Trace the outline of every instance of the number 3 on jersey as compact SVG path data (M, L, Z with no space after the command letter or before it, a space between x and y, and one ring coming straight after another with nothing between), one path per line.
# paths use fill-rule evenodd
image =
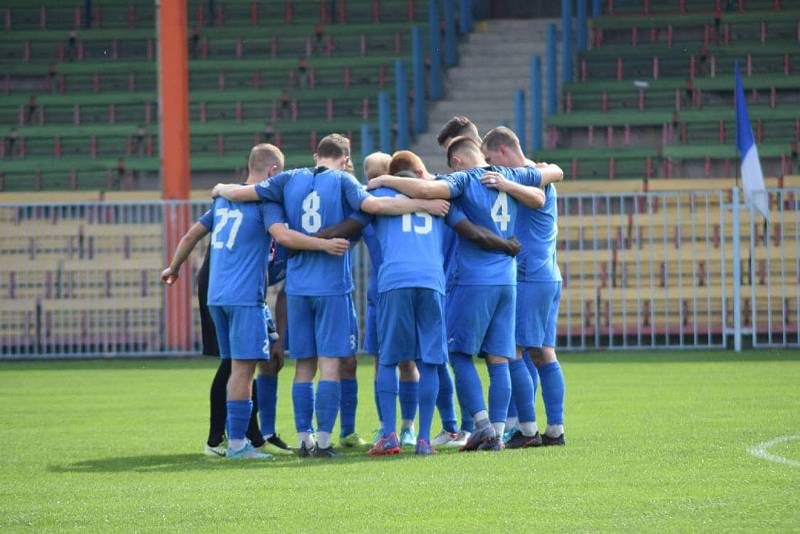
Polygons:
M498 196L491 209L491 216L494 222L498 224L501 231L506 231L511 218L509 211L507 192L499 192Z
M309 234L317 232L321 228L322 224L321 216L319 212L320 206L320 198L318 192L312 190L304 199L302 203L303 214L301 218L301 227Z
M228 250L232 250L238 232L243 219L243 213L239 210L235 209L231 210L227 208L219 208L215 210L215 215L220 217L219 222L214 225L214 229L211 238L212 248L219 249L225 246ZM219 234L231 219L234 221L227 239L224 243L218 240Z

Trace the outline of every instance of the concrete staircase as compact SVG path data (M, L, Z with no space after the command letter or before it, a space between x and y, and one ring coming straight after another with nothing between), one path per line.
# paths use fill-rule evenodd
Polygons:
M526 107L530 108L530 59L534 54L542 57L542 79L543 102L547 94L546 26L553 22L560 28L560 21L555 19L516 19L512 20L492 20L480 24L476 29L459 47L459 65L448 70L445 76L445 98L428 106L428 131L418 136L410 148L420 156L432 172L448 172L443 152L436 142L436 138L442 125L455 115L464 115L473 119L482 134L499 124L513 127L514 115L513 93L517 89L526 89ZM526 109L529 125L530 111Z

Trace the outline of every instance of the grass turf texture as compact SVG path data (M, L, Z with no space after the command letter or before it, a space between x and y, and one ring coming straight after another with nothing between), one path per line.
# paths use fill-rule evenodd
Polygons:
M800 434L800 351L708 352L586 353L561 356L567 380L567 447L488 453L460 454L448 451L431 458L415 458L410 452L384 459L367 458L364 451L346 453L338 460L303 460L293 457L268 462L212 460L200 454L207 430L208 388L216 363L213 359L0 363L0 414L7 445L0 461L0 530L241 530L258 525L279 531L426 531L502 529L527 532L546 524L548 529L618 531L796 529L800 521L796 500L800 468L769 462L749 455L746 448L778 436ZM364 357L359 363L360 395L358 430L366 436L376 425L371 383L372 362ZM294 443L290 393L291 363L280 379L278 432ZM777 444L770 452L800 461L800 442ZM540 402L536 408L541 425L546 420Z

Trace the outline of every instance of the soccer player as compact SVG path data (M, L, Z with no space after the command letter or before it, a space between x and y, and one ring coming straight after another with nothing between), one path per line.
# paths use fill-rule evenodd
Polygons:
M446 284L445 294L449 295L457 282L457 235L474 242L480 247L514 256L519 250L517 239L506 240L484 227L474 224L468 220L458 206L453 204L447 217L456 221L455 232L448 226L444 227L443 245L444 265ZM434 446L459 447L464 445L474 429L474 422L468 410L462 406L462 427L458 428L453 398L454 388L453 379L447 366L443 366L439 369L439 391L436 402L439 411L443 429L430 443ZM428 172L422 160L415 154L409 151L399 151L392 156L389 175L400 176L410 171L411 176L431 180L436 178Z
M264 305L265 289L265 272L271 240L267 232L266 206L232 201L224 198L215 198L211 209L200 218L199 224L211 231L210 281L208 298L209 310L215 325L221 358L232 358L231 373L227 388L227 427L229 440L226 457L231 459L238 458L265 459L273 456L256 450L244 436L252 410L252 383L257 363L269 359L269 336ZM187 254L179 249L178 263L169 267L173 277ZM247 180L252 183L259 180L263 175L252 173ZM254 151L271 150L276 147L258 145Z
M517 259L517 302L516 327L517 359L526 351L529 356L526 360L533 378L539 377L547 418L547 427L540 440L517 433L506 443L509 447L538 445L564 445L563 408L565 392L565 384L563 374L555 353L556 327L561 291L562 279L556 257L557 221L557 198L554 183L561 180L563 173L557 165L538 164L541 174L552 173L551 183L544 189L546 198L545 205L539 209L520 208L516 234L522 242L522 250ZM483 140L482 150L491 164L516 167L527 163L516 134L508 128L499 127L488 132Z
M356 346L353 326L352 281L348 254L336 258L310 251L304 251L289 259L286 286L289 328L291 332L291 357L296 359L293 400L301 456L335 457L331 441L331 434L340 405L340 358L353 356ZM278 203L283 207L290 227L299 229L306 238L323 227L342 222L348 209L374 214L399 215L427 210L431 215L444 216L449 208L448 202L392 198L377 198L367 193L352 175L343 171L350 158L349 140L338 134L331 134L320 140L315 157L316 166L288 171L256 186L217 185L213 192L234 201L266 201L271 205ZM274 223L268 228L278 242L292 248L297 248L283 242L278 232L287 228L281 223ZM316 410L318 428L316 444L311 435L311 420ZM318 366L320 375L315 401L313 384Z
M383 422L378 392L378 373L380 366L378 356L377 312L378 300L378 275L382 262L382 255L379 241L372 225L366 225L370 219L356 218L364 226L362 234L364 242L369 252L371 264L370 278L368 284L367 299L366 327L364 349L366 353L375 357L374 396L378 417L379 427L373 440L374 445L383 435ZM399 438L402 446L417 446L417 437L414 427L419 395L419 374L415 360L399 360L399 397L401 412L401 430ZM367 156L364 161L364 172L368 180L389 173L392 156L382 152L375 152Z
M269 361L260 363L259 372L253 396L254 407L248 425L246 434L252 445L273 454L286 454L290 452L285 444L274 432L275 413L277 398L277 374L282 364L282 357L277 351L279 344L271 346L272 355ZM204 452L210 456L223 456L227 453L224 441L225 425L227 417L226 390L232 367L231 358L221 358L219 367L212 382L210 393L210 429ZM210 255L214 247L210 243L198 275L198 296L200 304L204 354L220 356L215 327L207 305ZM248 161L248 180L253 184L283 170L284 160L282 152L272 145L262 144L252 148ZM210 232L210 228L199 222L193 225L179 243L172 262L161 274L162 281L172 284L177 277L180 267L199 241ZM280 278L272 267L280 264L280 258L270 258L268 284L278 282ZM260 413L264 435L259 429L255 413ZM265 305L265 313L269 315L269 308Z
M457 386L463 393L462 399L475 420L476 429L461 450L500 450L511 391L508 361L515 358L513 335L514 324L516 271L514 259L506 255L488 252L460 238L458 256L458 282L448 301L447 319L450 357L455 373ZM512 169L501 167L489 168L475 139L461 136L450 141L447 153L448 166L456 172L434 181L412 180L399 177L380 177L369 184L369 188L390 187L414 198L440 198L453 199L471 221L492 230L501 237L509 237L514 231L518 199L535 208L543 205L544 195L540 189L541 175L535 168ZM490 377L488 413L483 400L482 387L472 359L473 354L485 355Z
M444 124L437 137L437 141L440 147L446 150L452 140L458 137L464 136L473 139L479 144L482 142L476 125L468 118L464 116L455 116Z

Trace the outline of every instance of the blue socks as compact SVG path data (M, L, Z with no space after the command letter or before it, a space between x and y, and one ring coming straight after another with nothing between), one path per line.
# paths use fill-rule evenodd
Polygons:
M509 403L511 396L511 382L509 372L509 367L507 362L501 363L487 364L490 382L489 387L489 418L492 423L505 423L507 416Z
M341 385L341 403L340 434L343 438L355 432L355 422L358 397L358 387L355 379L342 379L340 383Z
M275 434L276 411L277 395L277 376L258 375L256 379L257 399L258 412L262 436L268 436Z
M380 405L378 389L377 372L376 377L374 383L373 382L374 388L374 398L378 420L381 422L383 421L383 418Z
M455 376L456 389L459 395L459 400L462 407L462 417L465 409L471 416L486 409L483 397L483 391L481 383L471 355L455 352L450 354L450 360L452 364ZM506 399L506 404L503 408L503 412L507 411L508 399ZM505 421L505 412L503 418Z
M518 418L518 413L514 398L514 389L513 374L512 376L512 398L509 404L507 414L507 419L513 418ZM511 374L511 366L509 370Z
M416 413L419 400L419 382L411 382L399 381L399 397L401 412L401 418L405 421L414 421L416 417Z
M317 393L315 403L315 409L319 431L328 433L332 432L339 409L341 394L340 382L334 381L320 380L317 385Z
M294 383L292 387L292 397L294 410L295 426L297 432L313 432L312 420L314 407L314 390L313 383Z
M523 358L518 360L512 360L509 364L509 371L512 387L513 402L509 405L515 407L520 423L535 421L534 402L534 388L530 373ZM507 415L511 416L511 409Z
M253 405L252 400L244 400L230 401L227 401L227 420L226 425L228 432L228 436L229 440L244 440L250 417Z
M534 398L536 389L539 383L539 377L538 372L534 364L526 350L523 354L523 359L532 379L534 391Z
M542 395L547 416L547 425L563 425L563 407L565 392L565 385L563 373L558 360L544 365L537 370L540 378Z
M396 425L398 386L398 379L395 365L386 365L380 364L378 372L378 379L377 386L383 424L382 432L384 437L396 432Z
M436 401L436 406L439 412L443 427L445 431L453 433L457 432L457 421L453 396L454 392L454 388L453 381L448 368L446 364L437 366L438 380L439 385L438 394Z
M438 368L444 367L444 365L435 365L418 362L418 369L420 373L419 390L419 422L418 437L428 443L430 442L430 431L437 399L440 392L439 387L439 373Z

